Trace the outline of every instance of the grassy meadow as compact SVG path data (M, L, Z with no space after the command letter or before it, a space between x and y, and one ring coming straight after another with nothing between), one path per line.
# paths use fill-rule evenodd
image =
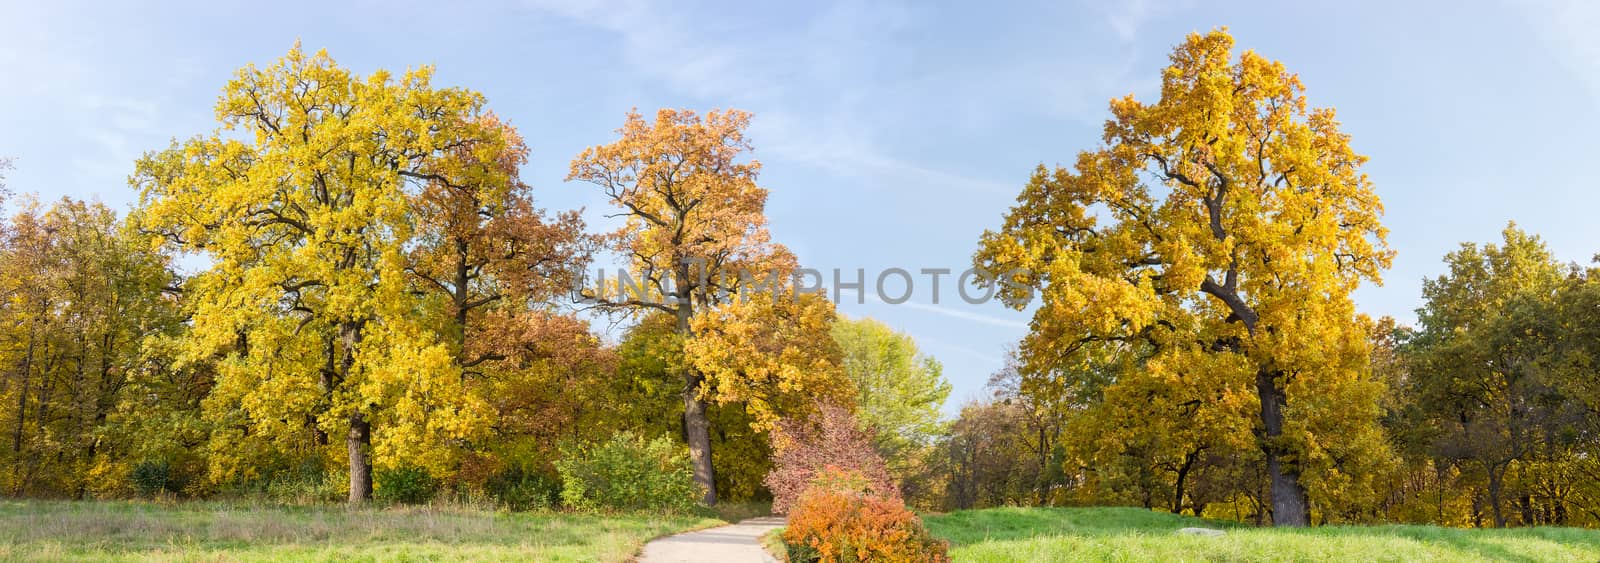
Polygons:
M1340 560L1369 561L1600 561L1600 531L1568 528L1459 529L1408 525L1362 526L1332 526L1303 529L1258 528L1132 508L1003 508L956 512L923 518L933 535L952 541L951 557L957 561L997 562L1004 561L1317 561ZM1226 529L1221 537L1181 535L1175 532L1184 526Z
M505 560L562 561L623 561L631 558L648 539L724 523L709 516L603 515L548 512L519 513L450 506L348 508L334 505L303 507L202 502L182 503L22 501L0 501L0 561L330 561Z

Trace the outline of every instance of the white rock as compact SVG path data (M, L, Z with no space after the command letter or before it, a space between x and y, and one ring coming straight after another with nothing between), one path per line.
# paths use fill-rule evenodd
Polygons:
M1186 527L1177 531L1178 534L1185 535L1192 535L1213 537L1218 536L1222 536L1226 533L1222 530L1193 527Z

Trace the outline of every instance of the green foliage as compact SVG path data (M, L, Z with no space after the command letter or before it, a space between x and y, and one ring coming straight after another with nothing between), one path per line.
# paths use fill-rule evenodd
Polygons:
M562 458L554 464L562 479L561 499L568 508L589 511L629 511L646 510L682 514L692 511L701 492L692 480L692 471L686 450L665 437L651 440L623 431L605 442L585 447L563 447Z
M948 433L949 425L943 418L942 407L952 389L942 376L942 366L937 360L921 353L913 339L875 319L838 319L830 332L841 349L843 370L855 387L855 415L861 423L875 430L875 444L884 457L891 473L904 489L907 501L932 508L941 485L934 460L936 440Z
M840 319L834 323L831 333L841 349L845 373L856 386L856 416L865 424L876 428L891 458L898 450L917 445L925 445L947 428L940 411L952 387L942 378L942 365L935 359L922 354L910 336L897 332L882 322L868 318L858 319Z
M604 408L591 408L594 422L584 425L585 431L601 430L600 439L616 431L666 429L676 439L682 436L683 337L674 332L674 319L669 315L657 313L646 316L630 328L617 348L619 377L606 377L594 385L605 398L595 402ZM761 482L771 468L770 433L754 428L756 420L742 401L708 403L707 418L718 431L711 433L714 469L719 501L746 502L769 498Z
M1398 485L1401 500L1396 517L1461 525L1564 524L1590 519L1600 508L1590 486L1595 478L1588 460L1600 454L1589 386L1600 350L1592 334L1594 273L1561 264L1539 238L1512 225L1503 230L1501 244L1465 244L1445 257L1448 273L1423 281L1424 307L1419 310L1419 329L1394 347L1399 360L1390 370L1400 372L1403 385L1390 420L1395 438L1416 464L1433 468L1432 474L1411 472ZM1436 491L1453 490L1452 501L1465 497L1470 502L1447 502Z
M402 466L397 468L387 469L377 471L374 495L377 500L393 503L408 504L425 504L433 500L440 493L441 484L424 468L413 466Z
M0 450L0 493L39 496L123 495L132 464L149 459L178 460L174 453L151 451L143 436L120 433L120 410L132 400L163 397L131 394L128 382L141 376L143 341L176 329L181 321L176 301L162 291L174 281L167 256L152 251L143 236L131 229L107 205L64 198L48 205L26 198L15 216L0 219L0 427L5 431Z
M150 497L165 493L175 493L182 489L179 483L174 477L171 464L164 460L146 460L135 465L129 476L130 483L135 491L142 496Z
M222 484L218 491L218 496L224 498L283 505L310 505L339 501L347 496L347 473L341 468L331 468L318 457L297 460L273 459L261 461L255 475L241 478Z
M523 511L553 508L559 505L561 488L557 480L543 474L523 470L519 465L492 476L485 484L486 491L499 505L512 510Z

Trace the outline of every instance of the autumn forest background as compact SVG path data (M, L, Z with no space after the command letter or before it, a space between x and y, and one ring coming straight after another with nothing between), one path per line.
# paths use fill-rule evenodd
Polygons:
M1159 99L1113 98L1102 137L1079 139L1083 152L1033 170L1014 207L974 244L971 267L1006 275L975 282L1033 319L979 399L946 416L950 390L940 363L893 326L838 314L826 296L758 285L765 279L790 280L803 264L766 230L766 192L746 129L759 116L732 109L636 109L571 160L566 186L530 186L520 178L530 142L477 91L433 84L431 67L356 75L328 54L297 46L277 62L242 67L216 100L217 128L153 148L130 167L131 210L72 197L46 202L8 184L0 244L0 494L33 499L244 500L302 505L459 503L515 511L695 511L722 504L769 503L798 523L884 502L907 516L885 525L919 527L913 515L1008 506L1127 506L1264 527L1404 523L1457 527L1600 526L1600 270L1556 256L1535 234L1508 223L1500 240L1463 242L1424 283L1415 326L1362 314L1350 294L1381 279L1392 259L1378 186L1361 171L1369 156L1286 65L1240 46L1222 29L1183 38L1160 73ZM589 190L603 195L620 227L593 228L576 211L541 208L544 190ZM593 277L596 267L623 267L640 278L627 287ZM824 494L840 493L845 510L826 513ZM944 553L923 535L909 553ZM625 327L621 339L602 338L601 323Z

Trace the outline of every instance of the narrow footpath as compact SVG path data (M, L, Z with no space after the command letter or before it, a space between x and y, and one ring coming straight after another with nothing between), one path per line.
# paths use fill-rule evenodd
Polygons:
M640 563L706 562L711 563L777 563L775 559L760 545L760 537L770 531L783 526L785 522L782 517L760 517L745 520L735 524L661 538L647 543L642 551L639 559Z

